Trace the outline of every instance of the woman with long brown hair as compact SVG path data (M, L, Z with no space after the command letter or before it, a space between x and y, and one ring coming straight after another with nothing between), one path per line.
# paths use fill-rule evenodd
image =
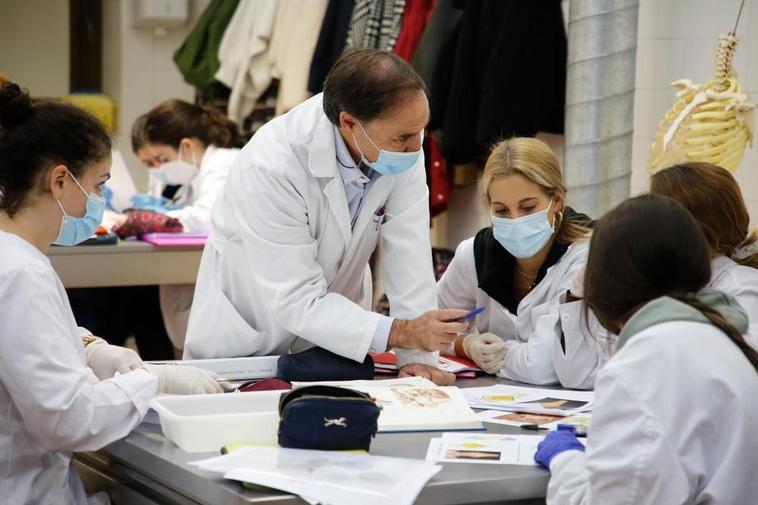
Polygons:
M567 387L590 388L594 385L594 373L602 356L604 332L593 319L588 326L581 323L582 302L569 293L571 282L585 264L591 220L566 206L566 191L557 157L546 143L534 138L512 138L496 145L487 161L481 183L482 195L492 215L492 224L458 246L455 256L438 285L438 301L440 308L456 307L465 309L486 308L475 320L476 333L458 337L455 347L456 355L472 358L485 371L510 379L533 384L551 384L559 382Z
M552 472L547 494L547 504L633 504L637 505L718 503L735 505L754 502L758 492L755 468L758 463L758 438L754 434L758 416L758 353L744 341L749 317L733 297L707 287L711 279L711 254L698 221L673 199L648 194L624 202L600 220L594 230L585 275L585 301L608 332L618 335L616 352L597 375L592 424L586 449L570 431L551 432L540 445L535 460Z
M650 193L672 198L688 210L702 228L710 251L712 276L709 285L734 297L745 309L752 323L758 323L758 233L749 229L750 217L739 187L733 176L724 168L708 163L691 162L672 166L652 175ZM754 338L758 330L751 331L750 336Z

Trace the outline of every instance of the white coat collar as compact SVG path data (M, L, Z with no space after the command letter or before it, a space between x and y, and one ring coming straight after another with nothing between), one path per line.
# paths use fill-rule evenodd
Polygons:
M711 266L712 271L711 278L711 284L714 282L722 275L733 267L738 264L726 256L722 256L718 256L712 259Z

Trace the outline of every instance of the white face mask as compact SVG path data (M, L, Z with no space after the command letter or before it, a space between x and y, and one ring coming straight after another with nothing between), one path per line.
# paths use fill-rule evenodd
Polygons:
M180 143L177 159L164 163L158 167L158 173L161 174L161 178L167 185L183 185L188 184L197 176L198 169L194 153L190 150L192 157L192 164L183 160L182 151L182 146Z

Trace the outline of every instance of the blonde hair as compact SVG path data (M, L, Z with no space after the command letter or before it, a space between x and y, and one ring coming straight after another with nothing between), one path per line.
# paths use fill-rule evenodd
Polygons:
M544 142L535 138L525 137L517 137L505 140L496 144L486 162L480 188L485 201L490 205L489 188L493 181L505 177L517 174L521 175L540 186L550 198L560 194L565 204L566 189L563 183L559 160L549 146ZM557 215L559 220L556 239L560 242L567 244L587 240L592 231L586 227L586 220L578 217L571 216L565 217L561 210Z

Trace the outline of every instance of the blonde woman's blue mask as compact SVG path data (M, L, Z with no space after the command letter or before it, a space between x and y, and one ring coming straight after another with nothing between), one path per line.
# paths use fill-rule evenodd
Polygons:
M364 154L359 148L353 132L353 139L361 155L361 161L366 165L382 175L398 175L412 168L416 163L421 155L421 150L410 152L401 152L389 151L381 149L377 146L368 134L362 124L358 123L365 135L371 143L379 152L378 158L373 162L368 161ZM419 134L423 142L423 129Z
M552 200L547 208L541 211L515 219L503 218L492 216L494 238L512 255L517 258L527 258L536 255L547 243L555 231L555 215L552 224L548 222L548 213L552 204Z
M88 194L73 175L69 171L69 174L81 191L87 197L86 214L81 218L69 216L66 212L62 204L59 199L57 202L63 214L60 230L54 244L62 246L74 246L86 240L93 235L96 230L101 223L105 209L105 199L93 193Z

